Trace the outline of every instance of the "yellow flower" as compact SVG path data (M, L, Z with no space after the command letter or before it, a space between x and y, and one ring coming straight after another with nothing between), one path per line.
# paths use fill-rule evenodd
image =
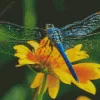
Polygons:
M91 99L86 96L80 96L75 100L93 100Z
M41 90L41 86L43 82L45 74L47 76L46 80L46 84L44 90L44 92L48 89L49 94L51 98L56 98L57 95L59 90L60 82L60 81L66 84L70 84L73 83L80 88L84 90L93 94L95 94L96 90L94 85L93 84L90 80L94 80L100 78L100 70L99 72L100 65L95 63L86 63L74 64L73 67L76 73L77 74L80 81L79 83L75 81L70 72L68 68L65 63L65 62L59 52L55 46L51 47L50 44L50 40L46 37L42 40L41 40L39 44L37 42L33 41L28 41L28 44L32 46L33 48L33 50L28 49L26 46L22 45L17 45L13 48L17 51L16 52L15 56L19 58L18 63L19 61L19 65L16 66L19 67L25 65L32 64L36 65L35 68L41 68L41 71L37 73L37 74L32 84L31 83L31 88L35 88L39 87L39 91ZM77 45L73 48L69 49L65 52L68 56L69 60L72 62L78 61L82 59L90 57L86 53L85 51L81 51L82 45L83 44L78 44L80 45Z

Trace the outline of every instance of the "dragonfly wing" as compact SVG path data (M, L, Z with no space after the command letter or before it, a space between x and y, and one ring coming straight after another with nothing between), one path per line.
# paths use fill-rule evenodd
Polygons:
M82 48L84 50L90 55L89 59L91 59L90 62L92 60L97 62L98 60L99 58L100 60L100 54L99 56L100 52L100 32L96 33L93 34L95 35L92 35L88 37L88 36L84 38L68 38L63 40L62 42L64 46L64 48L65 50L73 47L76 45L81 44L83 45Z
M65 27L61 28L61 32L64 37L71 37L69 36L74 37L80 37L90 34L88 33L92 33L92 32L100 27L100 12L96 13L95 13L84 19L85 20L75 22L72 24L66 25Z
M5 22L0 22L0 52L1 52L11 55L14 53L13 48L13 46L17 44L22 44L20 43L24 44L25 43L26 45L26 41L31 40L37 40L38 41L42 39L40 38L44 37L41 35L44 35L44 31L46 31L44 29L36 28L31 30L27 28L21 27L17 25Z

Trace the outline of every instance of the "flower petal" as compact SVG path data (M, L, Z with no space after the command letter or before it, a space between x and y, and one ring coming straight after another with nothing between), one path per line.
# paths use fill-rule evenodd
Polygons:
M91 81L87 81L87 83L79 83L74 80L72 82L77 86L85 91L89 92L90 93L95 95L96 93L96 89L94 85Z
M33 82L30 87L32 88L36 88L36 87L40 86L43 80L44 74L42 73L38 73L35 78Z
M27 41L27 43L31 45L35 50L36 51L39 47L39 46L38 42L32 41Z
M88 53L87 55L85 51L80 51L81 47L82 49L82 44L78 44L80 45L77 45L74 47L70 49L66 50L65 54L66 53L67 54L70 61L73 62L83 59L89 57Z
M15 46L14 47L14 48L18 53L25 54L28 52L31 52L26 46L22 45L17 45Z
M33 62L27 59L20 59L18 60L19 64L19 65L23 65L32 64L38 64L38 62Z
M33 62L36 62L36 56L31 52L27 52L26 57L27 59Z
M22 59L26 58L26 54L23 54L18 52L18 54L17 52L14 56L18 57L18 58Z
M59 86L60 84L59 79L56 78L56 77L49 75L47 77L48 80L47 85L48 83L48 88L49 94L51 98L55 99L57 95L59 90Z
M49 38L47 37L46 37L40 41L40 47L39 45L40 48L45 46L48 41L51 41L47 39Z
M74 47L76 50L76 51L80 51L82 47L82 44L79 44Z
M55 46L54 48L53 46L52 50L53 50L50 56L51 57L52 57L58 61L59 62L61 62L63 60L64 61L61 55Z
M86 96L80 96L75 100L93 100L91 99Z
M54 68L54 72L55 74L60 80L61 81L66 84L71 84L71 76L69 75L70 74L65 71L67 70L64 71L58 68Z
M76 72L79 78L80 82L87 82L87 80L92 80L99 79L100 77L100 72L99 67L100 69L100 64L94 63L82 63L74 65L74 69Z
M47 41L46 45L44 46L46 47L39 48L43 51L42 55L47 56L49 55L51 51L51 47L49 46L50 42L51 41Z

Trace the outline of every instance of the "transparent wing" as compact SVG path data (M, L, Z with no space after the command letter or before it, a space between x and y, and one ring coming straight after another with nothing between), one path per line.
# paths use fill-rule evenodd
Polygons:
M95 13L81 21L74 22L73 24L66 25L65 27L61 28L62 35L65 37L77 37L75 38L84 37L86 35L90 34L88 33L92 33L92 32L100 27L100 12L96 13Z
M31 40L37 40L37 41L41 40L41 39L45 34L46 36L45 31L45 30L40 28L36 28L31 30L27 28L22 27L17 25L6 22L0 22L0 52L2 52L10 55L14 54L13 46L17 44L26 44L26 41Z
M84 50L90 55L89 60L91 61L100 63L100 32L96 32L98 33L92 33L94 34L89 36L78 38L67 38L62 41L65 49L66 50L75 46L75 45L82 44L83 46L82 45L82 50Z

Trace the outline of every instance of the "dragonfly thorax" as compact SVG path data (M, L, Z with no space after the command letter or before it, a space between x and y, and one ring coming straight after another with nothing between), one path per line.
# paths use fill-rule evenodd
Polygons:
M50 39L54 42L61 42L62 41L62 37L61 34L60 29L56 28L50 28L47 30L49 39Z

